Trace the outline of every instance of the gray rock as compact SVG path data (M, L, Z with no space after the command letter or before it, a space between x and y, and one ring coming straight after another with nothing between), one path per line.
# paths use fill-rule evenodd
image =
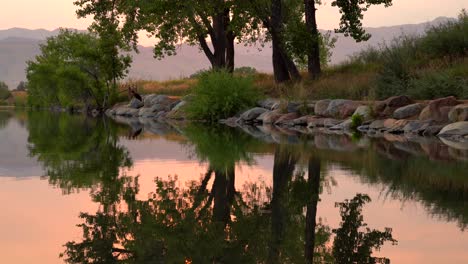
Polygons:
M271 98L267 98L259 101L257 103L258 106L269 110L273 110L273 107L279 104L280 104L280 100Z
M419 120L434 120L440 122L449 122L449 113L453 108L454 106L459 104L455 97L451 96L449 97L441 98L433 100L422 110L419 116Z
M153 111L153 109L152 108L144 107L139 109L139 113L138 116L141 117L146 118L150 118L155 117L157 112Z
M166 95L148 94L150 95L146 95L143 99L145 108L146 107L150 107L154 105L165 101L169 99L170 98Z
M343 121L335 119L329 118L327 118L323 120L323 126L327 128L329 128L337 125Z
M324 125L324 119L322 118L314 118L310 120L309 119L307 126L309 128L323 127Z
M420 134L428 127L433 124L433 121L426 121L412 120L407 123L403 129L403 132L409 134Z
M137 117L138 115L139 109L137 109L126 107L119 107L114 111L116 111L115 114L119 116L132 116Z
M370 120L372 118L371 113L371 107L366 105L361 105L360 107L359 105L353 114L353 116L356 115L360 115L365 120Z
M314 112L315 114L320 116L324 116L325 113L331 101L332 100L327 99L325 100L323 100L317 101L314 107Z
M332 130L349 130L351 129L352 121L351 119L348 119L342 122L337 125L334 126L328 129Z
M290 113L294 113L299 112L300 107L301 109L301 104L296 102L288 102L287 106L286 107L287 112Z
M279 117L274 124L279 126L283 125L287 125L289 121L293 120L298 118L298 114L296 113L287 113L289 114L284 114Z
M450 112L449 111L448 117L451 122L468 121L468 104L463 104L455 106Z
M422 110L424 107L423 105L419 103L414 103L416 104L413 104L401 107L395 110L394 114L393 112L393 117L396 119L406 119L415 116L419 115Z
M430 125L432 126L428 126L422 133L423 136L434 136L436 135L443 129L444 125Z
M335 99L337 100L332 100L329 104L324 114L325 116L332 117L340 117L340 115L344 107L346 107L349 105L354 104L354 102L350 100L340 99ZM355 111L354 109L353 112Z
M440 137L449 137L466 138L464 137L468 135L468 121L460 121L462 122L458 122L450 124L446 126L442 129L438 135Z
M271 124L275 123L277 119L281 117L282 115L279 111L275 110L273 111L269 111L265 112L258 117L257 120L259 122L265 124Z
M133 99L129 102L128 107L131 108L138 109L144 106L143 102L135 98L131 98Z
M250 109L243 113L240 117L241 120L245 122L249 122L253 121L257 118L262 114L268 111L267 109L259 107L255 107L255 108Z

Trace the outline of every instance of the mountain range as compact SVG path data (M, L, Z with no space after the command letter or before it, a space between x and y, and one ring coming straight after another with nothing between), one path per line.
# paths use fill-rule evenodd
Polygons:
M0 80L6 82L11 89L15 89L19 82L26 79L25 74L26 62L35 58L40 53L39 46L48 37L58 35L59 29L50 31L43 29L32 30L21 28L12 28L0 31ZM199 70L208 68L209 64L207 60L197 47L182 44L178 50L178 54L161 60L154 59L152 47L139 46L139 53L132 53L133 63L127 78L138 79L165 80L185 77ZM338 39L331 58L331 64L336 64L344 61L351 55L364 49L369 46L374 47L389 41L403 34L422 34L427 28L454 19L445 17L440 17L432 21L418 24L409 24L383 27L365 28L372 36L369 41L356 43L353 39L340 34L332 33ZM263 48L246 46L242 44L236 44L236 67L251 66L262 72L272 72L271 57L271 47L267 44Z

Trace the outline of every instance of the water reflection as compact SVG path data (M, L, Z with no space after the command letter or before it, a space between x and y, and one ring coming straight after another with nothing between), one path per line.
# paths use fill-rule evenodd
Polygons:
M389 263L390 259L373 257L373 252L386 242L395 242L390 229L384 230L370 229L363 220L362 208L369 200L368 196L360 194L339 203L336 211L341 214L341 223L337 226L331 226L319 216L320 197L333 180L326 172L331 164L344 168L361 181L382 187L382 194L395 199L421 201L429 212L448 221L456 221L463 230L468 222L467 200L468 180L465 176L468 163L444 159L447 149L433 142L403 143L364 138L320 134L304 138L288 136L287 141L294 144L277 144L260 137L253 137L240 130L212 127L151 124L151 132L157 131L168 140L178 140L190 154L209 166L199 180L189 182L188 187L182 187L179 178L156 178L154 190L148 194L149 200L136 199L140 193L139 177L125 174L133 163L128 151L118 138L138 139L146 136L146 126L140 124L136 129L118 126L106 119L89 119L85 117L42 113L28 113L29 153L38 159L45 169L46 179L53 185L61 188L65 194L89 188L91 196L100 206L98 212L82 212L81 217L82 240L68 241L62 257L69 263L324 263ZM236 189L236 165L241 164L255 165L254 153L268 153L274 156L271 185L258 180ZM429 160L421 151L432 153Z

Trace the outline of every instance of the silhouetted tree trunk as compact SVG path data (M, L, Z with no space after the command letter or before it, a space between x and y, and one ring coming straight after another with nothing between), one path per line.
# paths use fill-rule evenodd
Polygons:
M317 214L317 205L319 200L320 182L320 160L315 158L309 159L308 172L308 189L311 193L310 194L310 198L307 204L306 218L305 239L305 256L307 264L312 264L313 260L315 241L316 216Z
M304 0L305 8L305 14L306 24L310 38L311 43L310 44L307 52L308 60L308 71L309 77L313 79L317 79L321 72L319 42L319 34L316 21L316 15L315 0Z
M282 36L284 27L283 14L282 0L272 0L271 13L271 17L269 21L264 21L264 23L269 29L272 38L273 52L273 64L275 79L279 83L291 80L299 80L301 77L299 72L295 64L287 53L284 47Z

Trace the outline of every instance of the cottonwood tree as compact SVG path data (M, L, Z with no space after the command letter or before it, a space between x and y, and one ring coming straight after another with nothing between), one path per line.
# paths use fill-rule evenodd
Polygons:
M339 28L334 31L337 33L342 33L346 36L350 36L359 42L368 40L371 36L364 29L362 23L364 12L373 5L378 5L383 4L386 8L392 4L392 0L333 0L330 5L338 8L341 15L340 20ZM309 76L312 78L318 78L321 72L319 34L316 17L317 6L321 4L321 0L304 0L305 20L308 32L309 45L307 45L308 69Z
M123 39L128 43L132 44L134 49L137 50L138 32L145 31L158 42L154 45L154 56L159 59L176 54L178 45L184 42L193 45L198 45L212 65L213 69L226 68L231 71L234 69L234 57L235 53L234 46L236 38L243 41L256 41L260 35L260 29L253 16L247 12L241 0L204 0L200 1L190 0L123 1L111 0L96 1L90 0L79 0L74 3L81 8L77 12L79 17L94 16L94 24L100 24L109 19L109 14L113 14L113 19L117 19L120 24L119 30Z

